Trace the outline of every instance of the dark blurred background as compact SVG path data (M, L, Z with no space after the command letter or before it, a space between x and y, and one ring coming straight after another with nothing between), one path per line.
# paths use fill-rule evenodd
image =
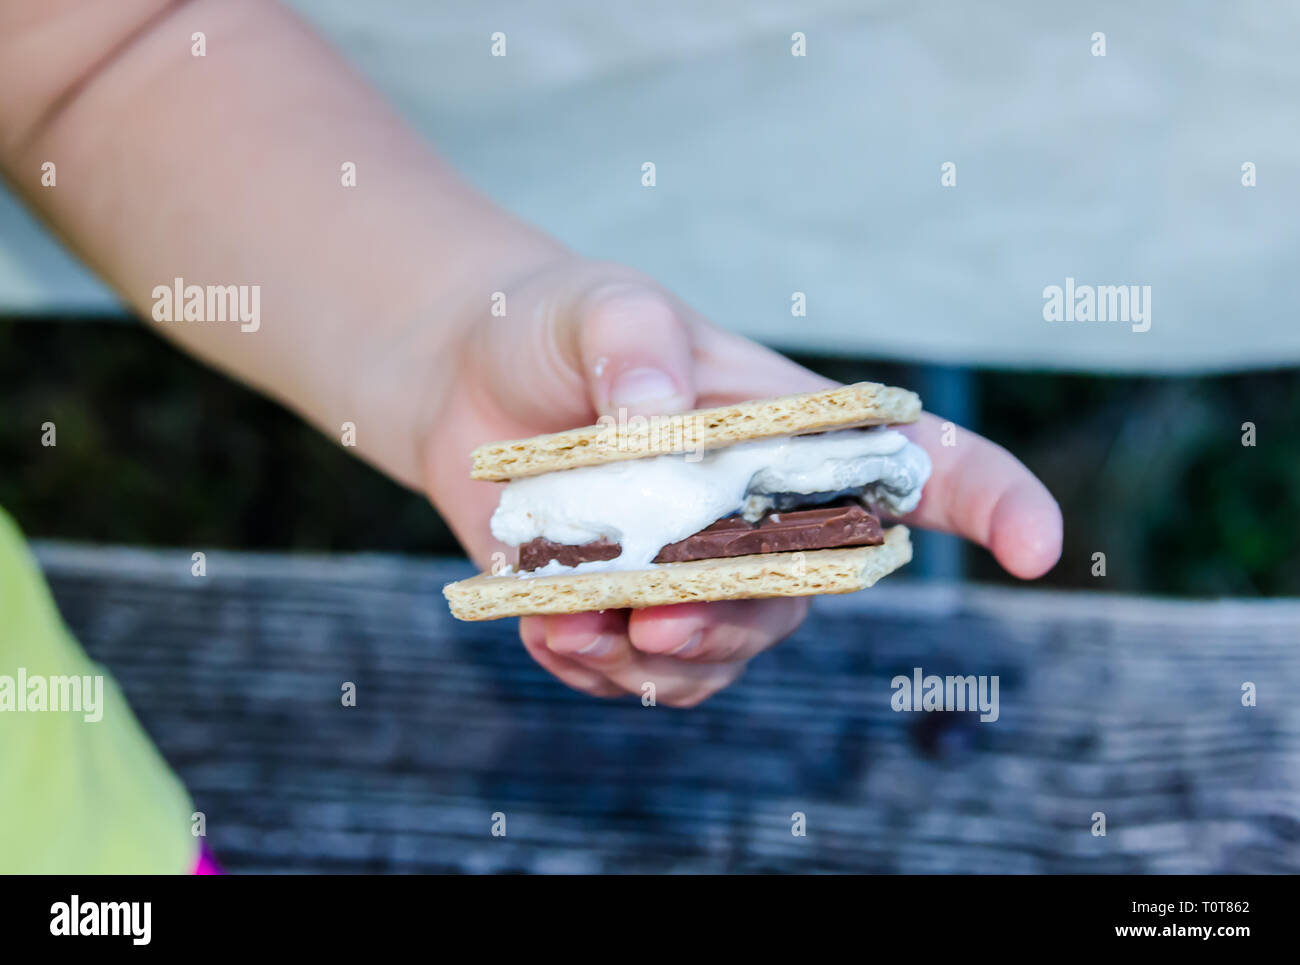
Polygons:
M0 501L31 537L143 545L242 549L459 553L458 547L430 504L388 480L277 406L195 362L134 323L86 324L74 317L0 322ZM798 361L842 382L868 379L915 387L940 411L925 387L961 381L963 420L1014 452L1044 480L1063 505L1066 539L1063 560L1043 582L1060 587L1098 588L1091 571L1093 552L1107 553L1106 589L1185 596L1300 596L1300 445L1300 371L1293 368L1238 375L1194 377L1120 377L949 369L803 355ZM980 548L961 550L960 573L985 582L1011 582ZM57 452L40 446L41 424L57 424ZM1243 449L1241 423L1255 423L1258 446Z

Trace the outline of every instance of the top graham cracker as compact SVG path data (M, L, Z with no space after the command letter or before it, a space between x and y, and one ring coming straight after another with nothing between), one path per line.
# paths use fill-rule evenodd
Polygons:
M471 477L478 480L503 481L557 471L667 454L677 454L719 448L745 441L866 426L916 422L921 412L921 399L909 390L876 383L863 382L824 390L663 416L617 421L519 440L488 443L473 450Z

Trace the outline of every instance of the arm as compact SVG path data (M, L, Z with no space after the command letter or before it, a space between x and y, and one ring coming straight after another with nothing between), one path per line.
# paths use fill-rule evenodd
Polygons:
M410 487L423 488L413 427L392 414L414 412L413 400L387 398L383 388L407 381L389 347L395 339L417 343L404 357L428 360L421 382L445 386L454 302L509 287L512 277L563 254L561 247L477 194L399 121L390 108L286 8L258 0L112 0L0 0L0 158L0 167L11 184L132 307L149 319L153 287L183 276L187 283L261 285L262 328L253 334L233 325L150 322L160 334L294 408L335 439L344 420L356 422L361 453ZM41 187L41 164L56 163L57 187ZM341 186L341 165L356 163L358 187ZM205 32L207 56L192 56L191 34Z
M355 422L360 454L400 481L429 495L472 556L482 563L495 548L486 525L498 495L494 485L468 480L468 452L476 444L590 424L603 412L660 413L816 389L830 383L770 351L713 325L648 278L626 268L580 258L476 194L402 126L394 114L292 15L268 1L210 0L168 5L157 0L0 0L0 156L0 169L78 253L148 318L154 288L180 276L190 284L261 285L263 322L256 333L225 323L149 322L188 350L284 402L336 439L343 421ZM655 680L663 704L695 704L738 677L748 659L793 631L807 610L803 598L705 604L524 619L520 633L532 656L564 682L593 694L638 693L644 680ZM1051 494L1010 453L968 432L955 449L937 445L940 420L930 415L907 432L930 451L935 468L921 505L906 522L956 532L987 547L1010 573L1029 579L1049 570L1061 552L1061 517ZM57 163L58 187L40 188L40 167L47 159ZM488 312L494 291L508 293L508 318ZM207 57L191 56L191 33L206 33ZM341 186L343 162L356 163L358 187Z

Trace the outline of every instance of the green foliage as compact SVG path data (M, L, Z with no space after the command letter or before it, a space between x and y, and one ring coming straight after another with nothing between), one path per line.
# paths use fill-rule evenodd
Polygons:
M448 530L423 498L397 486L280 408L179 353L137 325L0 321L0 500L31 536L134 544L264 549L459 552ZM981 432L1015 452L1058 495L1066 519L1066 555L1046 581L1057 586L1185 595L1300 595L1300 371L1287 370L1224 377L1132 378L997 372L975 375L971 419ZM802 362L844 381L871 379L921 387L923 372L895 364L804 357ZM1010 582L983 551L971 551L966 558L974 579ZM58 447L40 446L40 425L57 423ZM1092 553L1107 553L1107 578L1091 577ZM1241 424L1257 425L1257 446L1243 448Z
M123 543L255 549L457 551L449 532L425 500L388 480L281 408L188 358L135 324L0 323L0 501L30 536ZM40 426L48 420L57 425L57 447L42 448Z
M1000 374L985 381L981 413L984 431L1014 451L1043 478L1061 502L1066 522L1066 555L1048 581L1063 585L1170 594L1243 596L1300 594L1300 411L1300 371L1290 370L1228 376L1163 379ZM1107 577L1101 582L1090 576L1092 553L1107 554ZM1256 425L1256 446L1242 446L1242 423ZM976 569L979 578L992 577L988 564Z

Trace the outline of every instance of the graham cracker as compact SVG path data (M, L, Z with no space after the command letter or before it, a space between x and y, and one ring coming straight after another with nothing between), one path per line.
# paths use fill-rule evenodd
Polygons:
M657 417L639 423L630 418L622 428L615 421L526 439L485 444L473 450L471 477L482 480L503 481L562 470L667 454L692 452L724 447L742 441L866 426L914 422L921 416L921 400L911 390L864 382L818 391Z
M766 554L658 565L646 570L602 572L534 577L480 575L443 587L453 615L460 620L477 621L524 615L580 613L605 609L640 608L682 603L846 593L868 587L911 560L912 551L907 527L898 524L886 530L882 545Z

